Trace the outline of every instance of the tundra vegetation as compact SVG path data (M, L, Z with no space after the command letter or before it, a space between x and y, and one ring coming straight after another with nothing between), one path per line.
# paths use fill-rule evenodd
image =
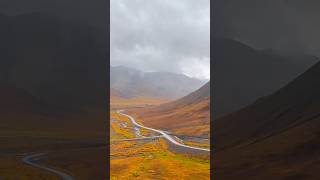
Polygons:
M168 143L162 138L158 138L153 140L127 141L119 141L119 139L129 139L136 136L132 124L128 118L120 115L115 112L111 112L110 115L111 122L110 129L111 144L110 159L110 174L112 180L123 179L210 179L210 160L207 158L202 158L193 156L186 154L180 154L170 151ZM141 130L141 134L146 135L152 134L146 130ZM119 125L126 123L126 127Z

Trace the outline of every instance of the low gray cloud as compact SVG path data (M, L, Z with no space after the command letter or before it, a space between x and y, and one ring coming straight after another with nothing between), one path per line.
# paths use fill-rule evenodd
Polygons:
M260 49L274 49L288 53L306 53L320 57L320 38L319 34L320 28L320 23L319 19L320 13L319 9L320 5L320 0L309 0L305 1L299 0L220 0L213 0L213 10L212 8L213 18L212 20L213 24L213 37L222 37L235 39Z
M146 71L165 71L185 74L189 76L204 79L210 79L210 0L138 0L111 0L111 42L111 66L122 65Z

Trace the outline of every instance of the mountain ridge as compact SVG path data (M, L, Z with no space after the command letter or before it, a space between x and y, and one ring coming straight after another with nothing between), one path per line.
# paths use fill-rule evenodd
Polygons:
M213 111L214 120L215 119L236 111L252 103L263 96L268 96L287 84L305 71L320 60L315 56L291 54L281 54L283 53L267 50L258 50L242 43L231 39L220 39L214 39L212 46L214 52L212 64L213 79L212 83L214 88L213 95L214 104L220 104Z
M160 105L147 108L140 109L134 110L129 111L136 116L147 126L164 130L171 131L178 134L191 136L201 136L209 139L210 133L210 82L207 83L195 91L177 100L166 103Z
M319 163L320 151L320 138L319 134L320 130L320 84L318 80L320 73L320 63L317 63L287 85L271 95L267 96L244 108L214 121L213 139L215 144L216 160L214 167L217 171L217 178L228 179L238 179L239 175L248 179L271 179L296 177L312 179L317 179L318 175L317 164ZM241 166L247 163L246 167ZM289 170L294 168L294 172Z
M111 66L110 73L110 87L119 91L124 94L126 94L131 97L135 97L144 96L158 98L171 99L175 99L183 96L195 90L203 84L204 82L195 78L191 78L185 75L165 72L145 72L123 66Z

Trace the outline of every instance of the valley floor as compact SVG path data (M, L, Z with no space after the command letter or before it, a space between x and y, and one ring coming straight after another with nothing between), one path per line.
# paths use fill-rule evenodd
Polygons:
M6 122L0 125L0 129L4 129L0 133L0 179L9 180L56 180L60 179L58 174L47 171L43 169L32 166L24 161L25 157L35 154L39 154L43 153L46 155L36 158L31 161L44 167L47 167L69 175L78 180L86 180L94 177L94 179L102 179L106 176L107 158L105 155L107 148L105 137L99 134L102 130L99 128L100 122L94 124L87 119L102 119L91 115L87 117L84 115L75 116L73 120L70 115L64 119L53 119L57 121L41 116L37 122L37 117L28 115L20 118L25 121L20 121L13 119L10 121L5 118L2 122Z
M157 135L144 129L139 129L135 128L128 118L120 115L114 112L111 112L110 123L110 133L111 147L110 158L110 171L112 180L123 179L203 179L210 179L210 161L208 156L195 155L190 152L178 153L173 150L163 138L157 137L152 139L148 138L143 139L144 137L157 136ZM129 139L137 138L139 140L131 141ZM204 146L202 143L200 146Z
M6 144L1 144L0 163L0 179L13 180L17 179L26 180L34 180L38 179L45 180L56 180L60 179L58 175L42 169L28 165L23 160L26 156L38 153L45 153L45 156L35 159L36 163L49 168L68 174L76 179L85 179L95 176L105 177L105 169L107 161L103 158L106 151L106 145L100 145L90 141L87 142L74 139L66 140L68 139L59 139L47 137L48 138L28 137L8 137L0 139L3 142L9 142Z

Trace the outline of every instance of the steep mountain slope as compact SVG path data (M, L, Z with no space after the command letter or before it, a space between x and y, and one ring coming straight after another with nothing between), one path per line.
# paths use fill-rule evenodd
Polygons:
M203 86L199 89L192 93L182 98L172 102L167 103L157 106L149 108L145 108L140 110L134 110L131 112L135 115L147 126L161 129L170 131L179 134L209 137L210 127L210 83L208 82Z
M15 130L20 129L24 129L24 130L33 128L37 126L41 126L43 127L53 123L49 123L44 120L48 117L60 117L64 116L66 112L65 109L55 106L46 103L22 89L16 87L11 84L2 83L0 86L0 110L1 126L0 124L1 133L6 133L7 131L11 131L15 132Z
M26 112L31 111L37 111L41 114L41 110L45 110L51 107L47 105L43 102L22 89L17 88L12 85L4 83L0 85L0 99L1 99L0 103L1 109L0 107L0 112L8 114L12 113L16 113L24 111Z
M170 99L178 98L190 93L200 87L205 83L202 81L179 74L170 73L164 72L145 72L139 71L134 69L121 66L111 67L110 72L110 87L119 91L122 93L132 97L146 97Z
M236 41L225 39L215 39L212 44L213 52L212 71L214 76L213 83L214 88L213 95L214 104L219 105L214 108L213 117L216 118L226 114L240 109L252 103L257 99L263 96L270 95L291 81L318 61L318 58L305 55L297 55L293 54L289 55L281 55L278 53L271 50L257 50Z
M82 178L105 179L106 159L102 158L107 149L98 147L106 147L106 113L105 109L106 87L106 70L107 66L106 55L106 36L107 28L98 29L87 25L87 23L77 21L82 16L86 16L83 8L80 16L76 15L73 10L79 8L68 2L68 6L73 7L71 12L65 5L66 1L41 1L40 4L46 4L50 11L55 11L60 14L68 14L69 18L60 18L44 13L34 13L20 14L33 3L16 1L15 5L10 1L12 11L15 16L0 15L0 126L0 135L1 139L0 148L0 164L1 178L8 179L45 179L49 178L38 169L26 166L21 160L22 156L17 157L16 154L47 151L50 155L45 160L44 164L49 164L63 171L70 173L75 179ZM1 1L1 8L7 10L9 1ZM94 14L98 13L99 9L93 8L96 13L90 13L90 17L95 21ZM39 12L41 8L34 7L31 11ZM86 165L77 166L80 162ZM102 23L106 25L106 19Z
M240 176L244 179L319 179L318 170L318 165L320 162L320 148L319 144L320 140L320 84L318 78L320 75L320 62L311 68L292 82L272 95L261 99L257 101L253 104L237 112L217 120L213 123L214 129L213 131L215 148L215 168L218 179L239 179Z

